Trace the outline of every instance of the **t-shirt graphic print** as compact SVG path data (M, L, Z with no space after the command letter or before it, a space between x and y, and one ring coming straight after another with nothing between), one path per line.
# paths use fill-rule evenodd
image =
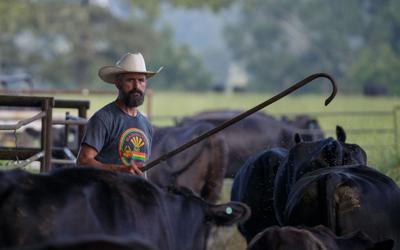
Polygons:
M144 161L147 160L149 149L149 141L144 132L137 128L129 128L123 132L119 140L118 148L118 152L121 160L124 165L130 165L132 160L139 164L143 165Z

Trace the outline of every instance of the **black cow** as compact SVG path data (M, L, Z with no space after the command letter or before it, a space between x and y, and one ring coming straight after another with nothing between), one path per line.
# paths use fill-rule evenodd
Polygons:
M232 185L231 196L231 201L239 201L248 205L251 209L252 213L249 219L243 222L238 224L238 229L248 242L258 233L267 227L278 224L273 207L273 199L274 183L277 170L282 161L287 157L287 150L283 148L274 148L270 150L266 150L248 159L236 175Z
M324 135L318 122L316 119L308 115L302 114L300 114L291 119L289 117L285 116L281 116L281 121L282 121L298 129L299 136L300 134L303 141L315 141L315 140L324 138Z
M283 148L274 148L270 150L266 150L248 159L245 164L241 167L234 180L231 193L231 200L243 202L251 208L252 214L249 219L238 225L239 230L248 242L259 232L268 226L277 225L283 225L281 220L288 193L296 181L304 174L313 170L330 166L350 164L366 164L366 153L362 148L355 144L350 144L346 143L346 135L344 131L341 127L337 127L337 140L330 138L324 139L314 142L302 142L298 136L294 136L297 138L297 144L289 151Z
M150 181L163 188L173 185L185 186L206 200L212 202L216 202L221 192L227 164L227 146L221 134L216 134L191 147L148 171L148 177ZM155 128L153 139L152 154L152 159L159 157L164 154L169 152L196 137L197 137L213 128L212 124L205 122L196 122L194 123L186 123L180 126Z
M72 137L72 141L67 143L67 145L63 145L65 144L65 127L63 126L53 126L52 129L52 143L53 147L64 147L66 146L72 149L78 149L79 145L78 138L78 130L77 126L70 126L68 132L70 137ZM35 140L40 141L41 131L36 129L32 127L26 127L25 132Z
M99 235L98 234L91 236L80 236L69 238L64 238L60 240L51 240L38 244L22 247L0 248L3 250L156 250L155 246L151 242L147 242L142 239L138 236L134 237L130 236L117 236Z
M364 165L367 163L367 156L364 150L356 144L352 144L346 143L346 135L343 129L339 126L336 127L337 140L330 138L323 139L313 142L301 142L292 147L289 151L287 156L278 169L275 180L274 189L274 209L277 218L280 225L284 225L282 222L282 213L286 204L287 198L297 180L307 173L318 169L335 166L359 164Z
M26 73L15 73L17 74L4 75L0 75L0 84L5 90L9 90L14 89L12 90L17 90L18 86L20 89L20 83L26 83L29 87L29 89L33 90L33 81L32 76ZM11 88L10 84L18 85Z
M374 241L381 241L387 239L393 239L395 243L395 249L400 249L400 189L392 179L372 168L362 165L354 165L350 166L339 166L317 170L306 175L297 181L288 197L287 204L285 208L283 220L286 225L300 225L313 226L322 224L328 227L337 235L344 235L350 232L361 230L366 234Z
M366 96L386 96L390 93L389 92L386 86L380 84L372 83L368 83L370 84L365 84L363 87L363 94Z
M205 249L207 231L211 225L230 225L245 219L249 216L249 208L244 204L237 202L230 202L225 204L213 205L192 194L188 189L177 189L167 193L140 177L126 174L118 174L93 168L66 168L56 170L48 174L33 174L20 170L0 172L0 215L0 247L26 247L51 241L61 241L67 238L73 239L85 236L94 236L99 235L125 237L138 236L145 242L151 242L155 249L195 249Z
M300 133L304 138L304 140L315 140L323 138L323 134L319 126L314 120L308 124L312 124L315 133L304 132L306 122L299 123L302 127L297 127L289 122L284 122L262 112L257 112L219 132L222 136L223 134L229 149L228 166L225 178L233 178L243 163L250 157L266 149L277 147L289 148L294 145L293 138L296 133ZM180 122L183 123L190 121L206 121L212 123L215 127L243 112L239 110L218 110L216 111L203 112L191 117L187 117Z
M258 234L250 243L247 250L294 250L292 249L301 250L389 250L393 248L393 240L387 240L376 243L371 240L368 236L361 232L356 232L345 236L339 237L333 234L331 230L321 225L312 228L306 227L296 228L298 227L278 227L276 226L267 228Z

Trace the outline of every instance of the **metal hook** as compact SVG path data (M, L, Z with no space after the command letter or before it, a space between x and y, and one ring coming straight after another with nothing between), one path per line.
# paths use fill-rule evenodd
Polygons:
M314 79L322 77L330 80L332 87L332 91L329 97L325 101L325 107L333 100L336 95L337 91L336 83L333 77L328 74L324 73L317 73L312 75L311 75L300 81L295 84L289 88L276 95L262 103L240 114L233 118L210 130L186 143L148 163L143 166L142 171L146 171L158 164L185 150L190 147L197 143L214 134L239 121L256 112L266 107L282 98L300 88L314 80Z

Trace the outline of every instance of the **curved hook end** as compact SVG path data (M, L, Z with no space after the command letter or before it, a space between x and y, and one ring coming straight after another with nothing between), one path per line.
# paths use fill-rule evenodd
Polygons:
M330 96L330 97L326 99L324 104L325 106L329 105L332 100L333 100L334 96Z
M329 104L335 97L337 92L337 88L336 83L334 79L334 78L327 74L322 73L320 76L327 78L331 81L332 87L332 92L330 96L325 100L325 106L329 105Z

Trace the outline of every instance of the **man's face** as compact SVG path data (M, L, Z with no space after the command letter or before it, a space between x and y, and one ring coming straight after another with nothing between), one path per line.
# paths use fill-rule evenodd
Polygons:
M147 82L145 74L137 73L127 73L121 75L117 77L116 85L119 90L119 94L118 98L124 102L126 106L131 107L137 107L143 104Z

